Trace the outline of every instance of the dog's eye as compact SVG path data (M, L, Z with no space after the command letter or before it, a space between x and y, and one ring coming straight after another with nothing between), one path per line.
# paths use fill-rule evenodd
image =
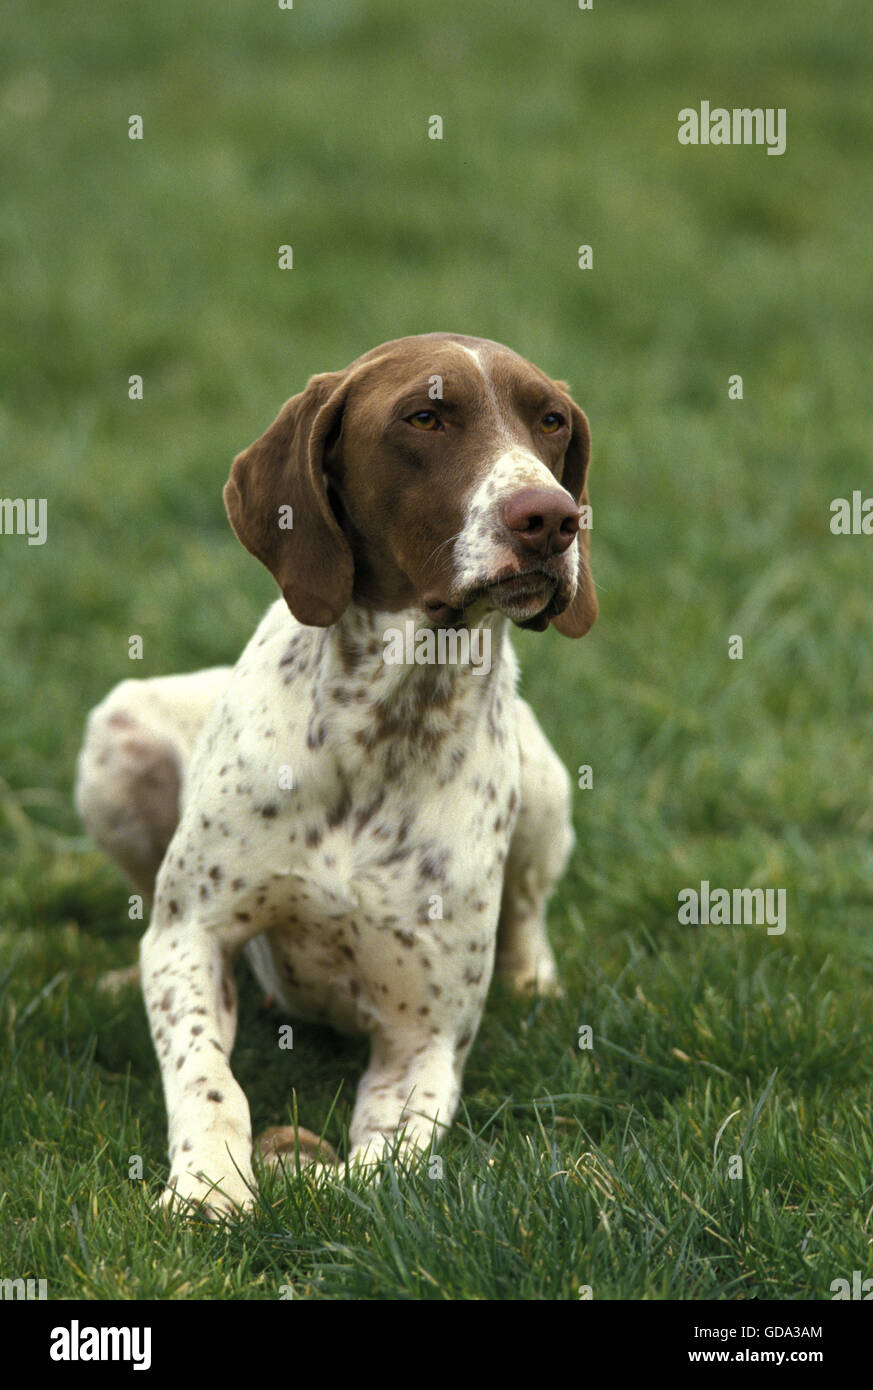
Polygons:
M418 429L431 431L441 428L438 416L434 412L427 410L415 412L411 417L406 417L408 422Z
M563 416L556 412L548 412L542 419L540 423L541 429L546 433L553 433L562 428L565 422Z

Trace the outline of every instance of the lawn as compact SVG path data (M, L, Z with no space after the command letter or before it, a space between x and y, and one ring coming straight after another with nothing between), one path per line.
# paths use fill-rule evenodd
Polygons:
M626 0L600 4L387 0L298 0L293 9L201 0L64 9L8 0L1 68L0 496L47 499L46 544L0 534L0 1277L46 1278L49 1298L372 1299L830 1299L832 1280L872 1275L873 633L870 536L831 533L831 501L873 492L870 458L873 340L870 61L873 12L859 0L779 6ZM258 1213L236 1228L167 1227L151 1210L166 1174L164 1103L141 996L98 991L99 975L134 960L143 924L127 919L128 886L85 838L72 806L74 764L87 712L117 680L234 661L274 591L270 578L234 540L220 499L230 462L313 372L337 368L383 340L437 328L499 339L569 384L592 421L592 559L602 616L583 642L519 632L524 692L569 769L590 765L594 784L574 794L578 847L549 913L565 997L524 1003L495 985L466 1073L462 1110L442 1149L443 1175L390 1173L378 1189L267 1182ZM299 1024L292 1054L275 1048L276 1021L241 968L241 1023L234 1064L259 1129L292 1116L341 1147L366 1047ZM787 110L787 148L680 145L676 114L701 103ZM786 927L679 923L678 894L702 884L785 890ZM143 637L143 660L128 660L130 635ZM443 116L443 140L427 138L431 115ZM293 269L278 269L281 245L293 245ZM128 139L131 115L142 116L143 140Z

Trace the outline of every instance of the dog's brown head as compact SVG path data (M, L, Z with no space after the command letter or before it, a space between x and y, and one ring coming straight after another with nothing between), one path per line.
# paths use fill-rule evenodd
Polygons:
M313 376L303 392L289 400L265 434L235 459L223 497L238 539L272 572L293 614L304 624L324 627L336 621L351 601L390 613L419 605L429 620L450 625L499 609L519 625L544 630L550 619L565 636L582 637L598 615L585 528L579 529L580 507L588 508L587 475L590 450L589 422L561 384L507 348L489 340L438 332L391 341L367 353L342 371Z

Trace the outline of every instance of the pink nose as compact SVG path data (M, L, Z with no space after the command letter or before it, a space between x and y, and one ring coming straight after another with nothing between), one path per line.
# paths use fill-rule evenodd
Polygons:
M580 512L572 498L563 488L523 488L511 496L504 507L504 521L514 537L526 551L540 555L547 556L563 553L571 545L578 529Z

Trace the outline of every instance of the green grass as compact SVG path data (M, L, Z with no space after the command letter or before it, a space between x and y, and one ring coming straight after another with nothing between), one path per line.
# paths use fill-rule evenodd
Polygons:
M11 0L0 73L2 316L1 495L48 498L48 544L0 536L0 1046L0 1277L45 1278L52 1298L395 1298L628 1298L829 1298L832 1279L872 1270L873 764L872 539L829 534L830 500L871 484L870 55L873 15L861 2L770 7L620 0L582 14L570 4L299 0L293 11L200 1L66 11L62 26ZM338 367L385 338L444 328L498 338L570 383L593 424L593 558L602 618L583 643L519 633L525 692L568 767L594 766L594 789L576 792L578 849L550 913L566 997L528 1005L495 988L467 1068L462 1111L443 1147L443 1178L422 1171L350 1191L269 1180L258 1213L236 1229L167 1228L151 1211L166 1171L163 1099L141 1000L132 990L113 1002L95 988L100 973L133 960L140 926L127 920L127 886L83 838L70 802L75 757L87 709L130 670L127 637L144 636L143 676L235 659L273 588L231 535L219 496L230 462L313 372ZM243 974L235 1066L258 1129L291 1116L341 1146L366 1048L300 1024L292 1054L274 1048L276 1021ZM788 153L678 146L676 113L700 102L787 107ZM699 883L786 888L788 931L677 924L677 893ZM294 245L295 270L278 272L277 247ZM131 113L144 115L145 141L126 139ZM575 268L581 242L594 246L594 271ZM431 113L445 120L442 143L425 138ZM126 396L132 372L146 380L141 404ZM744 400L728 400L728 376L743 374ZM128 1179L130 1155L143 1156L145 1183ZM744 636L744 660L727 659L731 634ZM579 1025L594 1028L593 1050L577 1048ZM729 1155L743 1156L743 1179L728 1178Z

